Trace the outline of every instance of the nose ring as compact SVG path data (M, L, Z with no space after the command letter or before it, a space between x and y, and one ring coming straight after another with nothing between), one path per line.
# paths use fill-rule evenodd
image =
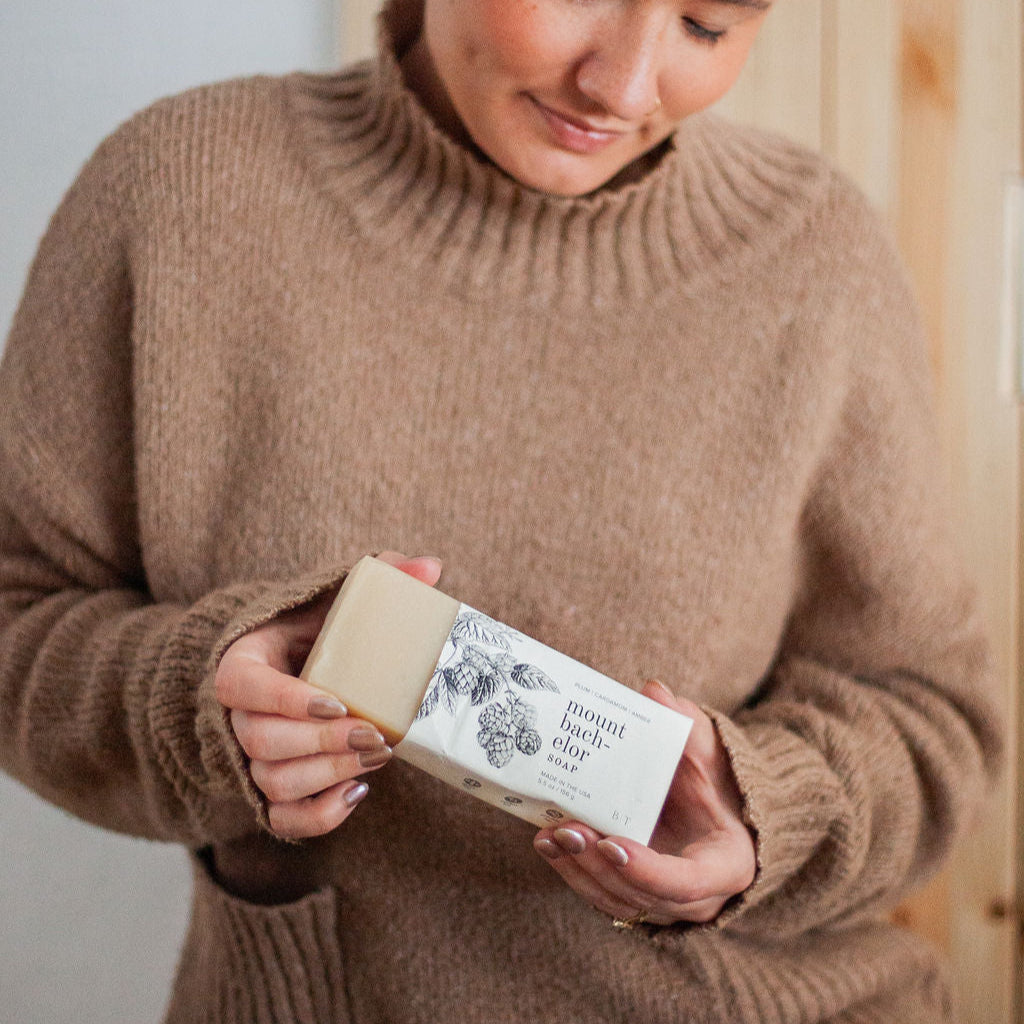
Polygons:
M646 116L652 116L660 110L662 106L662 101L659 95L656 99L655 105L653 107Z

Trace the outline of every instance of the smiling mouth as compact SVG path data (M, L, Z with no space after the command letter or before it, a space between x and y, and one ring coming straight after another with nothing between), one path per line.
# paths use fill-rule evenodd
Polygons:
M623 130L598 127L583 119L563 113L548 106L529 94L529 99L540 114L554 140L559 147L576 153L585 154L595 153L605 148L627 133Z

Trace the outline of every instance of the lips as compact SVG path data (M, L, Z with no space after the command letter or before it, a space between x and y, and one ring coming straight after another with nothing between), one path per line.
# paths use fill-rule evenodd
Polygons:
M558 111L541 102L531 95L529 98L540 115L555 143L562 148L572 152L586 155L596 153L606 148L626 134L624 131L598 127L581 118Z

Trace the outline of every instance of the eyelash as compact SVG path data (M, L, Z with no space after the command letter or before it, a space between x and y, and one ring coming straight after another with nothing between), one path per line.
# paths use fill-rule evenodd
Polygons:
M714 46L725 34L724 30L712 30L702 25L694 19L689 17L683 17L683 22L686 32L698 42L710 46Z

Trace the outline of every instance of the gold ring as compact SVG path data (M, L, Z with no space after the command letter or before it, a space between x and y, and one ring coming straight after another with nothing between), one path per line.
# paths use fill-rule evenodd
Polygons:
M636 925L644 923L647 919L647 911L639 910L636 914L628 918L615 918L612 923L613 927L618 930L632 930Z

